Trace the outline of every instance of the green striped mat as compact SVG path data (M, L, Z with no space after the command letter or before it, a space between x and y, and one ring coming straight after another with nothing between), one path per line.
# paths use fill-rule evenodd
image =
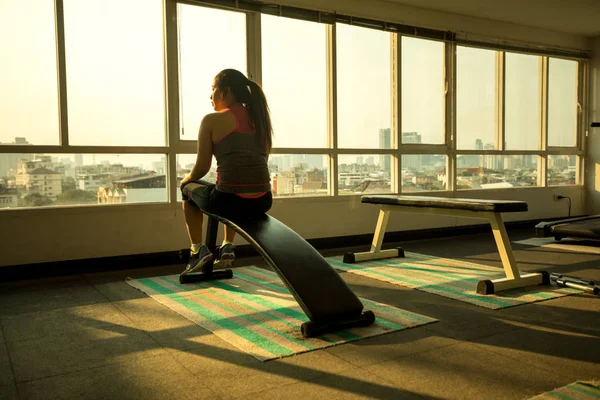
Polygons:
M491 295L480 295L476 293L477 284L480 280L501 278L505 276L501 269L484 265L408 252L405 252L405 258L394 258L361 262L353 264L344 264L342 256L326 258L335 268L371 278L455 299L491 309L500 309L554 298L582 292L578 290L567 288L559 288L552 286L534 286L504 291Z
M590 382L578 381L576 382L531 398L531 399L542 400L548 399L577 400L583 400L600 399L600 385L596 382Z
M436 319L361 298L366 310L372 310L376 316L376 322L368 327L353 328L314 338L305 339L300 333L300 325L308 319L293 297L274 272L255 267L234 268L234 275L232 279L181 285L176 275L127 280L128 284L142 291L154 299L215 334L240 349L263 361L284 357L417 326L436 322Z

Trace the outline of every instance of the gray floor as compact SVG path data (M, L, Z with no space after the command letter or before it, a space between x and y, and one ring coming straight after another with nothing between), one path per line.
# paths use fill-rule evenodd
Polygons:
M495 311L450 299L349 274L341 274L358 295L440 319L437 323L269 362L260 362L127 285L123 278L176 273L182 269L181 265L30 281L5 283L0 286L0 399L217 399L222 398L285 399L408 398L449 399L524 399L577 380L600 379L600 298L587 295L577 295ZM522 269L560 271L600 280L600 256L514 245L516 258ZM406 250L500 266L493 239L490 234L401 243ZM512 241L532 237L532 231L509 232ZM258 260L236 260L239 266ZM348 249L338 249L324 254L340 254Z

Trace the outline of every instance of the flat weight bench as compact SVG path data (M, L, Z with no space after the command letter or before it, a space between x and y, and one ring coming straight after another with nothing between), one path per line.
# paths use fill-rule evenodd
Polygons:
M381 208L375 232L370 251L359 253L345 253L343 263L351 263L363 261L397 257L404 257L404 252L402 248L383 250L381 248L390 213L394 211L484 219L490 222L495 240L502 262L506 277L500 279L480 281L477 286L477 294L491 294L505 290L532 285L550 285L549 273L543 271L521 275L518 270L510 243L501 214L505 212L522 212L528 209L527 203L522 201L486 200L454 198L387 195L366 195L361 198L362 203L379 204Z
M207 247L216 255L216 239L218 231L218 221L232 228L251 244L281 279L310 320L301 325L301 331L304 337L312 337L356 326L369 326L376 320L373 311L363 311L363 304L321 254L297 233L273 217L265 214L256 219L249 219L235 222L218 215L202 210L208 217L206 241ZM213 271L213 262L205 264L201 273L179 275L181 284L218 279L231 278L233 274L231 270ZM195 191L204 187L191 182L184 187L185 194L194 202L198 195Z

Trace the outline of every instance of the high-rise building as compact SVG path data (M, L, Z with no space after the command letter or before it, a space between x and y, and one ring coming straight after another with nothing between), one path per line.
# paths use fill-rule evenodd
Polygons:
M418 170L422 167L422 156L419 154L412 155L402 155L402 168L408 168ZM416 132L402 132L402 144L421 144L421 135Z
M504 167L504 156L488 154L483 156L483 163L484 168L494 170L502 170ZM494 150L494 145L490 144L486 144L484 147L484 150Z
M476 139L475 144L475 149L478 150L482 150L484 149L483 142L481 139Z
M391 129L389 128L379 129L379 149L391 149ZM390 173L391 169L391 156L381 155L379 163L381 169L385 172Z
M420 144L421 142L421 135L416 132L402 132L402 143L405 144Z

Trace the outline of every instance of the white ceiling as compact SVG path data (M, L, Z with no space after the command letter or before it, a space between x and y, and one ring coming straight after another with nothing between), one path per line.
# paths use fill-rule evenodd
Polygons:
M595 36L600 35L600 0L385 0L393 3L439 11L448 12L468 16L515 23L521 25L561 32L586 36Z

